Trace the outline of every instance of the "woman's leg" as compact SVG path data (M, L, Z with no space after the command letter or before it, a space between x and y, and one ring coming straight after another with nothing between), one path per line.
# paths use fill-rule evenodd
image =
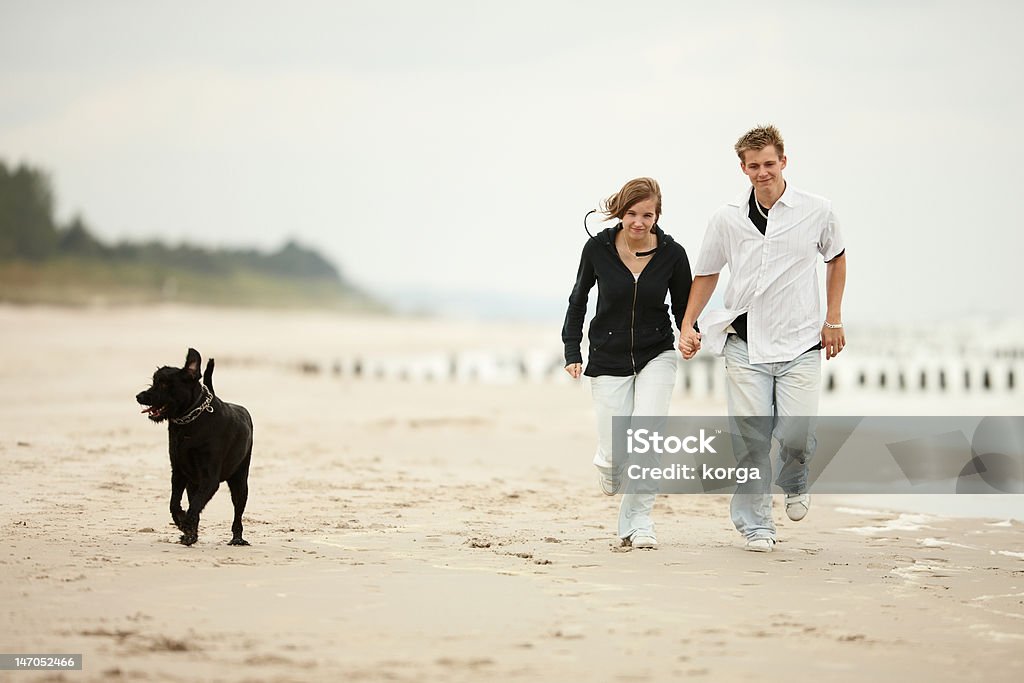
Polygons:
M677 351L671 350L661 354L647 364L635 378L634 391L634 402L630 414L635 417L660 418L667 416L677 374ZM655 492L646 492L631 493L627 482L625 492L622 496L619 513L619 537L628 538L637 533L655 536L655 530L651 515L655 500Z
M631 416L634 402L634 377L630 375L625 377L601 376L591 378L591 387L597 425L597 447L593 463L602 474L610 477L618 475L613 459L613 416ZM624 464L619 462L618 469Z

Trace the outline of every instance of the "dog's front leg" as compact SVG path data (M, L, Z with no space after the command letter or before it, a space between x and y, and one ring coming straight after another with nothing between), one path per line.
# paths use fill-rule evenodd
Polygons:
M198 540L198 530L200 514L205 506L216 492L220 483L215 479L194 487L189 487L189 509L185 514L180 542L184 545L190 546Z
M179 530L184 530L183 526L185 518L185 513L181 506L182 495L185 489L185 477L174 471L172 466L170 507L170 512L173 522Z

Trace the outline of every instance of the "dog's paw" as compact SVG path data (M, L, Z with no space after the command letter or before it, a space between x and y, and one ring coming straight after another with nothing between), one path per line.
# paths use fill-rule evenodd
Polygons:
M184 511L172 512L172 520L176 527L180 530L184 531L184 527L185 515Z
M237 537L229 541L228 545L235 546L249 546L250 544L241 537Z
M180 542L182 545L189 546L193 545L198 539L197 533L193 532L184 532L180 538Z

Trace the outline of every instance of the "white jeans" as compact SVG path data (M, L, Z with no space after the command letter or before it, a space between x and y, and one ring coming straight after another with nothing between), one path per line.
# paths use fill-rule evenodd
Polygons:
M820 390L821 351L809 351L788 362L750 364L747 352L747 344L735 335L729 335L724 351L727 380L727 404L732 426L734 448L739 466L757 467L762 472L760 480L751 479L745 484L738 486L731 502L731 517L738 531L747 538L775 538L776 530L771 511L772 470L770 456L773 437L780 442L779 456L781 464L776 482L785 493L804 493L807 488L808 464L817 445L814 430ZM759 416L764 420L743 420Z
M637 374L623 377L609 376L599 376L591 379L591 387L597 421L598 443L593 463L603 473L621 477L622 472L616 474L613 462L613 416L663 416L667 414L676 379L677 367L677 352L669 349L653 359ZM654 527L651 515L656 495L652 493L624 493L621 497L618 526L618 534L623 540L640 531L654 536Z

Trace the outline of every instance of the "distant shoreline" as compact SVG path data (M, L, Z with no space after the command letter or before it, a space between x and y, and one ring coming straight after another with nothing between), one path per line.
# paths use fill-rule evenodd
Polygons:
M41 262L13 261L0 263L0 302L15 305L48 305L73 308L100 305L120 306L165 303L247 308L259 307L278 308L304 308L364 312L387 313L389 308L367 295L327 278L303 278L241 270L224 273L202 273L182 268L136 263L106 262L67 258Z

